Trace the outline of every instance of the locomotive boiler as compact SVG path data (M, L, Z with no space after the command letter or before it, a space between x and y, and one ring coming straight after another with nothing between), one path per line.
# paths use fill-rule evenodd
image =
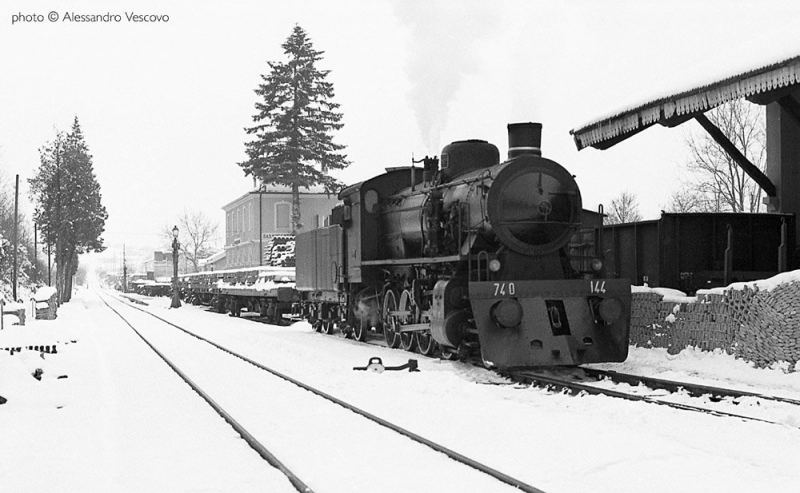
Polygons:
M603 278L603 257L591 251L594 240L576 234L587 218L600 216L583 210L580 191L572 175L558 163L540 156L541 125L537 123L509 124L509 158L501 162L497 147L482 140L458 141L444 147L439 158L424 158L422 166L387 168L385 173L344 189L339 195L342 204L332 211L332 226L297 235L297 289L304 294L303 312L318 329L328 332L337 327L361 340L371 331L382 333L387 345L432 354L438 350L447 358L479 351L485 365L492 367L548 366L625 360L627 353L631 293L628 280Z

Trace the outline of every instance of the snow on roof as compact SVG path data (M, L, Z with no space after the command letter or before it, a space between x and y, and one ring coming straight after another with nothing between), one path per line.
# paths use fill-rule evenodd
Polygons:
M729 101L800 83L800 56L794 46L791 53L778 57L773 51L766 60L764 54L740 59L734 66L726 62L724 71L712 71L697 75L694 83L688 84L684 81L678 88L658 93L578 126L571 131L578 150L590 146L606 148L614 144L597 145L615 138L624 139L626 134L633 134L656 123L664 124L670 119L699 112L704 112Z
M227 252L223 248L223 250L217 252L203 259L199 259L198 262L199 265L204 265L216 262L226 257Z

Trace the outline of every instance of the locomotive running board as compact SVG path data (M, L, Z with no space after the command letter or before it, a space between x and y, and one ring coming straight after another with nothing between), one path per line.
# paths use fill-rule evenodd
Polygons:
M401 259L372 260L366 261L362 261L361 265L373 266L390 265L411 265L425 263L440 263L457 262L463 259L464 257L457 255L450 255L452 256L436 257L425 257Z

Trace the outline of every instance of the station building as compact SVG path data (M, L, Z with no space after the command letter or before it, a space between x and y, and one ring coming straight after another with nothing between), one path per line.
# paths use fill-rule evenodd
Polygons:
M250 267L262 265L270 265L271 255L275 245L282 244L292 236L291 212L292 208L292 194L290 188L272 185L248 192L222 207L225 212L225 256L213 263L207 264L207 270L214 270ZM332 209L338 202L336 194L328 194L320 187L300 192L300 207L302 228L296 232L308 231L326 225Z
M173 262L173 255L171 251L164 252L160 251L153 251L153 258L144 261L144 270L146 274L146 279L158 282L171 282L174 267ZM194 266L184 256L180 251L178 259L178 273L181 274L192 272Z

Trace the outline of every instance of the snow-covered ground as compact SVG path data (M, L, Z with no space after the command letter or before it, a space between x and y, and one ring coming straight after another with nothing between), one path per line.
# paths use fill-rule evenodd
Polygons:
M488 371L316 333L305 323L281 328L219 315L191 306L168 310L169 298L152 299L149 310L284 373L550 493L564 492L789 491L800 483L800 419L786 415L778 425L718 417L604 397L562 395L511 384ZM25 327L7 325L0 335L0 347L58 344L57 355L24 350L12 356L0 350L0 395L9 400L0 407L0 491L238 491L293 491L281 474L268 466L212 411L156 358L138 337L90 291L82 289L59 312L56 321L29 321ZM800 399L800 373L786 373L779 369L758 370L725 354L686 350L674 356L663 350L632 349L627 363L602 366L622 371L750 390ZM404 450L365 450L361 457L335 457L316 465L320 469L338 467L369 468L371 463L390 460ZM431 491L471 491L459 481L423 470L397 470L398 475L418 474L428 478ZM421 372L353 372L375 355L392 367L418 358ZM297 442L297 447L313 447L313 435ZM41 382L30 376L38 367L43 371ZM509 488L498 484L498 492Z

